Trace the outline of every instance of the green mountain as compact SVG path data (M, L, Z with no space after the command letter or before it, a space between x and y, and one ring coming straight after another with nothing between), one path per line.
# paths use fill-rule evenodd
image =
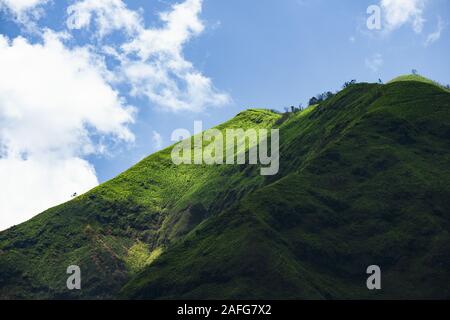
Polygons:
M243 112L216 128L280 128L280 172L274 176L261 176L258 165L173 165L169 148L150 156L116 178L69 202L51 209L20 225L0 233L0 298L67 298L198 299L239 298L309 299L450 298L450 136L450 93L432 82L401 78L385 85L364 83L351 85L334 96L301 112L285 114L253 109ZM379 264L382 272L382 290L369 291L366 286L366 267ZM66 287L68 265L80 265L82 272L82 290L69 291Z

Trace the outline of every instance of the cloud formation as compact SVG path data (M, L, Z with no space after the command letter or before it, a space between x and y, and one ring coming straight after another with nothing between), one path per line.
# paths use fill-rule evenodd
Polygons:
M139 12L128 10L125 4L122 0L83 0L75 3L68 7L67 12L69 17L66 22L67 27L70 29L75 29L90 28L92 23L98 36L103 37L109 34L115 30L123 29L130 34L139 31L142 27L143 20Z
M62 41L62 35L46 30L42 43L31 43L21 37L12 40L0 35L0 69L2 73L0 83L0 229L26 220L47 208L68 200L73 193L82 193L98 184L94 168L82 158L87 155L102 152L105 148L96 136L109 136L113 139L133 141L134 136L126 126L133 121L133 108L126 105L119 95L108 83L109 74L102 60L86 48L67 48Z
M27 28L35 28L34 24L32 20L37 18L43 13L39 10L41 6L49 2L51 0L0 0L0 9L7 10L10 12L17 21L27 26Z
M396 29L406 24L411 24L411 25L416 33L421 33L422 31L425 20L423 17L423 12L427 0L381 0L380 5L384 14L385 25L388 31Z
M444 29L445 29L445 23L441 17L438 17L438 25L436 31L433 32L428 35L426 40L425 42L425 46L428 46L439 40Z
M34 8L38 6L39 5L44 4L48 2L48 0L0 0L0 5L9 9L16 14L20 14L25 12L26 11Z
M365 62L366 66L374 72L378 72L384 62L382 55L380 53L376 53L369 58L366 58Z
M140 13L129 9L121 0L83 0L68 8L67 25L69 29L80 29L95 25L97 30L97 37L101 38L114 31L123 31L130 37L119 46L103 46L104 52L117 59L121 78L131 86L130 94L134 96L145 97L153 104L163 110L174 111L201 111L209 107L215 107L225 105L231 100L228 94L221 92L214 87L211 79L205 76L186 60L183 54L184 45L194 37L202 33L204 26L199 17L202 7L202 0L189 0L173 5L170 10L159 14L162 27L146 28Z

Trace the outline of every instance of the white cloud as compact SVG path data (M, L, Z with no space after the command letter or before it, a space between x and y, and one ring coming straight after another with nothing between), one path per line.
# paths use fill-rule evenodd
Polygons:
M34 27L34 23L32 22L32 18L37 18L41 16L42 12L39 7L51 1L49 0L0 0L0 9L6 9L10 11L15 19L19 22L25 25L28 24L27 27L32 28Z
M366 66L374 72L378 72L381 67L383 64L384 63L382 55L378 53L377 53L368 58L366 58L365 62Z
M380 4L384 14L384 18L386 27L388 31L396 29L408 23L412 25L413 28L416 33L420 33L422 31L425 20L423 17L423 11L427 0L381 0Z
M202 0L186 0L185 2L172 6L172 10L168 12L164 12L159 15L161 20L165 24L163 28L147 29L142 30L132 42L124 45L125 51L136 53L144 60L157 55L165 54L170 55L174 58L181 53L182 46L194 36L198 35L204 30L204 26L199 17L202 7Z
M425 46L427 46L432 44L440 39L442 31L445 29L445 24L441 17L438 17L438 23L437 30L434 32L429 34L425 42Z
M69 16L66 23L69 29L77 29L86 28L91 26L91 21L95 22L95 26L97 34L102 37L110 33L115 30L123 29L130 33L138 31L142 28L142 18L139 12L132 11L127 9L125 4L120 0L83 0L85 1L80 1L68 7L67 12Z
M81 193L98 184L94 169L82 157L86 155L103 151L103 146L96 144L95 136L110 136L116 139L131 141L135 138L125 125L133 121L133 109L125 104L116 91L111 88L107 81L111 77L102 60L93 54L86 48L67 48L63 43L59 34L48 31L43 36L43 42L33 44L20 37L11 40L0 35L0 101L0 229L19 223L47 208L69 199L74 192Z
M17 14L19 14L36 7L39 5L44 4L48 2L48 0L0 0L0 6L4 6L8 8L12 11Z
M163 143L163 139L160 133L156 131L153 131L152 134L152 139L154 146L155 150L159 150L162 149Z
M97 36L101 38L114 30L123 30L131 36L131 40L127 40L117 49L104 45L104 52L116 58L120 64L120 70L122 79L131 86L131 95L145 97L157 106L165 110L176 111L184 110L191 111L200 111L208 107L213 107L225 105L231 100L227 94L219 91L214 86L211 79L205 76L194 67L192 63L186 60L183 54L184 45L193 37L202 33L204 26L199 17L202 7L202 0L187 0L181 3L173 5L170 10L159 15L163 27L147 28L143 25L140 14L127 8L121 0L103 0L97 3L90 0L83 0L70 7L68 11L69 15L68 22L69 28L85 28L94 23L98 26Z

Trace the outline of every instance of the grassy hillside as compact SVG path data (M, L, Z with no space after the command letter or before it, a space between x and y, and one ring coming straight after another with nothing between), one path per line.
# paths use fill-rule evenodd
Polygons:
M403 75L395 78L388 82L388 83L401 82L408 81L412 81L426 83L440 87L444 89L445 90L449 91L449 88L437 82L420 75L416 74L409 74L407 75Z
M169 148L149 157L118 177L67 203L47 211L26 223L0 233L0 298L225 298L450 298L450 201L450 94L435 84L413 81L393 81L387 85L371 84L352 85L325 102L298 113L283 116L266 110L247 110L217 128L280 128L280 173L275 176L261 177L257 166L244 165L230 166L175 166L171 161ZM83 291L67 292L65 270L70 263L82 267ZM381 266L383 290L375 292L366 290L366 267L373 264Z
M125 298L285 298L289 299L400 298L450 298L450 234L450 204L447 200L450 195L450 95L434 85L416 82L397 82L384 86L364 84L353 86L306 114L298 115L282 125L282 177L246 196L234 207L203 223L125 286L122 293ZM366 267L373 264L379 265L383 271L382 291L374 292L366 289Z
M173 165L170 154L171 147L147 158L114 179L71 201L49 210L27 222L0 233L0 298L104 298L113 297L127 280L162 252L173 242L183 236L203 220L233 203L262 184L263 180L256 167L236 166L215 166ZM235 127L246 128L271 128L281 115L265 110L249 110L240 114L219 128ZM79 292L66 290L66 268L71 264L79 265L83 273L83 290Z

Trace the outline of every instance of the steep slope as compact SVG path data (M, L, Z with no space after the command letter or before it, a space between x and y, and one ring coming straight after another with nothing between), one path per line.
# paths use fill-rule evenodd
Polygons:
M281 116L269 111L250 109L217 128L280 128L281 157L279 175L261 177L257 166L175 166L170 159L170 148L151 156L116 178L67 203L47 211L28 222L0 234L0 298L232 298L450 298L450 234L450 171L450 93L433 84L415 81L396 81L385 85L371 84L352 85L327 101L299 113ZM365 285L367 265L379 264L383 273L383 291L368 291ZM83 289L74 293L66 289L66 268L73 263L82 267Z
M25 223L0 233L0 298L112 298L131 276L153 260L173 242L184 235L204 219L220 211L262 184L264 180L255 167L235 166L215 166L173 165L170 154L171 147L149 157L116 178L69 202L49 210ZM239 127L244 128L270 128L281 116L266 110L247 110L223 125L219 129ZM74 264L82 267L83 291L68 291L66 287L66 268Z
M277 298L300 299L331 298L335 299L386 298L450 298L450 171L450 94L435 85L414 81L397 81L384 86L363 84L353 86L305 114L299 114L282 125L282 172L280 178L244 197L236 206L204 222L126 285L122 292L124 298ZM382 269L382 291L369 291L366 287L366 268L374 263Z

